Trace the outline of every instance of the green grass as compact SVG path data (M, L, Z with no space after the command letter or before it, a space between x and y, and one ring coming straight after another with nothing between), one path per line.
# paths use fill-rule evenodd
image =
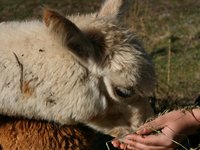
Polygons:
M50 7L54 8L64 13L72 14L75 13L88 13L96 10L99 6L101 4L96 2L101 0L62 0L58 1L52 0L0 0L0 21L15 20L21 20L27 18L36 18L40 17L41 13L40 12L42 6L46 5Z
M200 12L200 1L192 0L156 0L158 1L150 0L136 0L136 1L133 7L133 16L130 23L133 29L139 36L142 40L145 48L151 55L155 66L158 79L157 84L157 88L155 91L155 98L159 100L164 100L168 99L172 101L177 101L181 103L188 101L193 102L196 97L200 94L200 18L199 16ZM0 21L17 20L36 18L40 17L40 9L42 5L47 5L64 13L72 14L75 13L86 13L93 12L101 6L101 0L62 0L58 1L48 0L0 0ZM169 54L169 50L171 54L169 58Z
M143 0L143 2L137 4L138 10L132 21L134 31L138 33L143 40L144 46L152 56L155 66L158 79L157 88L155 92L156 98L161 100L165 99L169 99L178 101L181 103L187 100L193 102L196 97L200 94L200 25L199 27L200 20L199 13L200 15L200 2L193 0L172 0L160 1L162 0L155 1L151 0L147 1ZM172 53L169 57L169 50Z

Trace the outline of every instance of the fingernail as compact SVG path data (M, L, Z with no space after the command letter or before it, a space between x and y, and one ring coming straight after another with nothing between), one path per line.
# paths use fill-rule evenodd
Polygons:
M145 129L141 129L135 132L138 134L142 134L143 133Z
M112 142L111 142L114 147L117 147L116 143Z

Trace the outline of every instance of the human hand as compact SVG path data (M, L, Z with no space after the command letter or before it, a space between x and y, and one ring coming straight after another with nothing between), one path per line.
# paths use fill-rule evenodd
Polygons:
M122 143L118 140L115 140L111 143L116 147L117 147L121 149L125 149L125 147L130 150L134 149L149 150L151 149L156 150L164 150L169 149L167 150L173 149L179 145L179 144L186 136L195 132L197 128L197 121L194 117L191 112L187 111L184 112L180 110L176 110L178 111L173 111L159 117L152 121L147 123L141 127L140 128L136 133L137 134L130 134L125 137Z

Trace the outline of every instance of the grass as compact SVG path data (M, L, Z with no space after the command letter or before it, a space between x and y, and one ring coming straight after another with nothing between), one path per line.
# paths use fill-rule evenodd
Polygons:
M200 2L195 0L164 0L166 1L158 0L157 1L151 0L135 0L134 3L131 14L132 17L129 22L132 28L139 36L142 40L145 48L151 55L154 63L158 79L157 82L157 87L154 94L155 98L160 101L170 99L171 101L175 101L179 103L184 103L185 101L193 103L195 99L200 93L200 25L199 27L200 19L199 15L200 13ZM72 14L75 13L86 13L93 12L99 8L101 4L102 0L62 0L58 1L46 0L36 0L32 1L24 0L0 0L0 21L17 20L36 18L40 17L40 10L41 6L47 5L53 8L55 8L64 13Z
M155 97L160 100L169 99L177 101L181 103L181 101L189 101L193 102L196 97L200 94L200 27L199 25L200 21L200 17L198 17L200 13L200 2L193 0L177 0L172 1L168 0L164 1L159 0L157 1L150 0L148 1L143 0L143 2L139 1L136 4L138 9L134 16L132 20L133 30L138 33L141 38L143 39L145 47L151 55L153 59L155 66L158 79L157 86L155 93ZM169 48L170 50L170 57L169 54Z
M57 9L62 12L66 14L66 13L71 14L78 13L88 13L95 10L99 7L100 3L97 3L97 0L88 0L88 2L86 3L87 0L61 0L58 2L59 1L47 0L32 0L34 1L28 0L0 0L0 21L15 20L20 20L29 18L36 18L40 17L40 8L45 5L47 5L50 7ZM101 1L99 0L98 0L99 2ZM85 5L84 6L84 7L81 6Z

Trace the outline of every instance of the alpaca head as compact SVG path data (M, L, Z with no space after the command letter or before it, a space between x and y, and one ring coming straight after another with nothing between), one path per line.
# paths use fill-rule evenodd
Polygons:
M143 48L132 31L125 27L123 22L131 2L128 0L106 0L99 12L94 14L85 15L69 16L65 17L50 9L45 9L44 12L43 19L51 34L53 34L72 55L77 61L81 65L88 71L88 75L94 76L98 81L97 91L105 96L106 102L108 106L103 118L106 118L107 114L111 120L110 124L112 124L112 117L117 114L123 118L119 121L128 120L128 125L133 120L133 116L136 112L132 113L132 109L139 107L142 109L146 107L144 103L138 104L147 96L152 92L154 88L155 78L154 69L151 61L148 55ZM97 126L100 124L106 128L109 123L103 123L104 121L101 117L100 121L94 121ZM121 124L117 120L116 124ZM115 124L109 126L115 127ZM121 109L128 109L125 111ZM142 112L140 117L142 117Z
M108 94L113 100L122 101L131 100L135 95L146 96L154 89L155 78L154 69L151 61L148 55L144 50L140 43L137 39L135 34L128 29L124 27L122 22L130 4L128 0L106 0L100 11L96 14L69 17L70 19L66 18L54 11L47 9L44 12L44 20L46 25L57 38L61 40L62 44L70 50L72 55L92 74L100 79L104 82Z

